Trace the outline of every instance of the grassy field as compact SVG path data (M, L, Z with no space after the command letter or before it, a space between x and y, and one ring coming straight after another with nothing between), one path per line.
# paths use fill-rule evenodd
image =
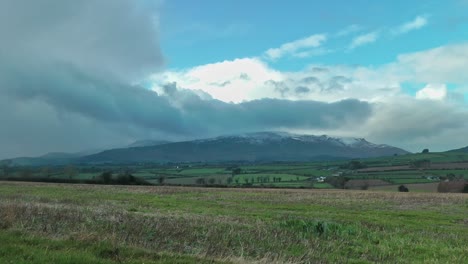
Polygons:
M136 177L147 180L151 184L160 184L163 178L163 184L170 185L226 185L231 187L238 186L265 186L291 188L320 188L324 185L317 184L319 177L325 177L327 182L336 185L331 178L337 175L341 175L347 179L380 180L393 184L413 184L438 182L449 177L464 178L468 180L468 154L462 153L450 153L434 153L405 155L379 158L363 159L359 161L365 166L360 170L353 170L346 167L351 161L313 162L289 163L280 162L268 164L203 164L199 163L187 164L141 164L113 165L107 164L93 165L28 167L13 167L7 176L0 171L0 179L5 178L38 180L45 179L50 182L56 179L72 179L78 181L83 181L91 179L99 179L103 172L111 171L116 179L123 172L127 172ZM427 168L415 168L410 166L413 162L420 160L431 160L431 166Z
M364 191L311 190L259 189L228 189L179 187L78 185L2 182L0 186L0 263L254 263L463 263L468 257L468 194L400 193Z

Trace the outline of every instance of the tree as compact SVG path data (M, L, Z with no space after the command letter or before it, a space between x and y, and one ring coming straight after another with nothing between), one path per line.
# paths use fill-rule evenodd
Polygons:
M401 184L398 188L398 191L401 192L409 192L409 190L406 186L402 185Z
M369 188L369 183L367 181L361 186L361 190L368 190Z
M227 184L229 184L227 185L232 184L233 180L233 178L232 177L228 177L227 180Z
M126 172L122 174L120 174L117 178L117 183L120 184L124 185L129 184L135 184L136 182L136 181L135 177L130 174L131 173Z
M355 170L365 168L368 166L364 164L364 163L358 160L352 160L345 164L343 164L339 167L342 169Z
M425 148L427 149L422 149L424 150L420 153L426 154L429 153L429 149Z
M209 184L214 185L216 181L215 178L210 178L209 180Z
M344 189L346 182L350 180L350 178L342 176L335 176L331 177L327 177L325 180L326 183L328 183L336 188L339 188Z
M206 183L204 178L199 178L197 179L196 180L196 184L201 185L205 185Z
M464 188L463 187L462 193L468 193L468 183L465 183Z
M112 177L112 172L108 171L103 173L100 175L100 178L104 184L108 184L111 183Z
M165 181L165 176L164 175L160 175L158 178L158 183L161 185L163 185Z

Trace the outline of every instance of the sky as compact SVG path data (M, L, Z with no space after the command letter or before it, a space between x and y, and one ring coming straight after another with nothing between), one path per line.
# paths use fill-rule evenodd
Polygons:
M468 0L438 1L337 1L202 0L198 1L166 0L92 0L73 1L51 0L0 0L0 159L21 156L34 156L52 152L73 152L122 146L144 139L187 140L229 134L264 131L283 131L295 133L365 138L372 142L389 144L416 152L428 147L433 152L468 146L467 100L468 86Z

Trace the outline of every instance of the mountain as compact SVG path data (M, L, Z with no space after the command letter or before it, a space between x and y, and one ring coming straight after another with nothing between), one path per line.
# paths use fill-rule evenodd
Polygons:
M162 145L142 147L124 148L110 150L80 158L79 162L96 163L102 163L106 162L115 163L150 162L216 162L239 161L259 162L278 161L308 161L332 159L359 158L375 157L408 154L405 150L387 145L376 144L369 142L362 138L342 138L325 136L300 135L278 132L261 132L227 136L223 136L209 139L170 143Z
M8 159L13 165L18 166L32 166L55 165L64 165L69 164L74 162L81 157L95 154L103 151L102 149L100 150L89 150L76 153L54 152L48 153L44 155L37 157L20 157Z
M468 146L463 148L446 151L449 152L457 152L468 153Z
M48 153L44 155L36 157L20 157L9 159L14 165L19 166L33 166L56 165L64 165L74 163L82 157L91 155L99 153L106 150L104 149L92 149L74 153L58 152L54 152ZM141 147L154 146L170 143L169 141L157 140L139 140L129 145L124 147L125 148Z
M80 157L80 156L68 153L49 153L39 157L20 157L16 158L8 159L13 165L18 166L32 166L53 165L65 165L71 163L73 163L76 159Z
M162 140L138 140L127 146L127 148L138 147L144 147L162 145L167 144L173 142Z

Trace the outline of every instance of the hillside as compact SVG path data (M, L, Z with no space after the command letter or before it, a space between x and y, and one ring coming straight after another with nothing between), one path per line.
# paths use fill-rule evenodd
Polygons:
M155 146L117 149L106 151L79 159L80 162L95 163L111 162L116 163L147 162L198 162L253 161L310 161L340 159L376 157L407 154L407 151L391 146L371 143L361 138L339 138L324 136L300 135L272 132L262 132L238 135L224 136L208 139L173 143Z
M458 149L456 149L448 151L446 152L455 152L464 153L468 153L468 146Z

